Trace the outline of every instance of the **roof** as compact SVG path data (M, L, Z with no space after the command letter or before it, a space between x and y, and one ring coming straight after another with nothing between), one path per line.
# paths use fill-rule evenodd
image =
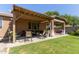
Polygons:
M59 19L64 21L67 22L65 18L58 16L51 16L51 17L47 15L40 13L30 10L24 8L14 5L13 4L13 8L12 12L17 11L22 13L31 15L43 18L50 20L55 19Z
M50 16L53 17L55 19L57 19L65 21L67 24L67 22L66 18L54 15L55 16Z
M52 19L52 17L46 15L41 13L36 12L31 10L25 9L25 8L14 5L13 4L13 8L12 12L15 11L21 12L22 13L31 15L39 17L48 19Z
M14 14L4 12L0 12L0 16L11 17L12 19L13 15Z

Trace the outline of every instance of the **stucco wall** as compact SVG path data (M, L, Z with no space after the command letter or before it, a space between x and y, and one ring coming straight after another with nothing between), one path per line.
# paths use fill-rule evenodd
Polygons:
M18 33L22 31L22 30L26 30L28 27L27 23L29 22L24 19L20 19L16 21L16 32Z
M28 22L36 22L32 20L33 21L26 19L18 19L16 22L16 32L19 33L24 30L29 30L28 27ZM46 24L44 23L40 23L39 26L39 30L44 30L46 26ZM40 21L35 21L38 22Z
M0 39L3 39L5 35L6 34L9 27L10 21L11 23L10 18L6 17L3 17L2 26L2 28L0 28Z

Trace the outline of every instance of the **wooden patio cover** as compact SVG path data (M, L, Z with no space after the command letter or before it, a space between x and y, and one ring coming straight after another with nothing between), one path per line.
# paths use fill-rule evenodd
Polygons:
M15 25L15 21L21 17L22 17L22 14L27 15L29 15L37 17L44 19L51 20L53 20L53 23L55 21L59 22L64 23L66 23L66 19L64 18L58 17L60 16L55 16L51 17L44 14L43 14L36 12L26 9L23 8L15 5L13 5L13 11L12 9L13 17L13 42L17 41L16 40L16 32L15 28L16 30ZM16 11L20 13L19 14L17 17L15 13ZM60 19L62 20L59 20ZM54 26L54 23L53 24ZM65 25L66 24L64 24L64 25Z

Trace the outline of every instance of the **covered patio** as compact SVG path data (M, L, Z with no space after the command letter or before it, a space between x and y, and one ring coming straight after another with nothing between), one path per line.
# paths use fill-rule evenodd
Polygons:
M24 8L13 5L13 11L12 9L13 17L13 22L12 20L13 24L12 31L13 33L12 38L13 40L11 41L16 42L17 37L19 37L21 40L22 36L25 37L26 40L26 37L35 38L35 37L39 37L44 35L46 37L44 38L51 37L58 35L61 35L59 34L64 35L65 33L65 26L66 22L64 18L61 18L57 16L54 16L50 17L46 15L35 12L30 10L24 9ZM61 28L59 31L58 28ZM61 25L58 27L56 26ZM32 39L31 40L32 42Z

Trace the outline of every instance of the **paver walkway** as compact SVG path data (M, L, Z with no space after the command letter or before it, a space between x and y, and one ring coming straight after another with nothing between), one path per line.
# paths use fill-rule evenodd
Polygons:
M9 49L12 47L24 45L34 43L44 41L56 38L64 36L67 36L67 34L65 35L61 35L53 37L49 37L44 39L33 38L32 40L34 41L30 42L32 41L27 41L25 42L21 40L22 41L17 41L14 43L0 43L0 54L8 54L9 53Z

